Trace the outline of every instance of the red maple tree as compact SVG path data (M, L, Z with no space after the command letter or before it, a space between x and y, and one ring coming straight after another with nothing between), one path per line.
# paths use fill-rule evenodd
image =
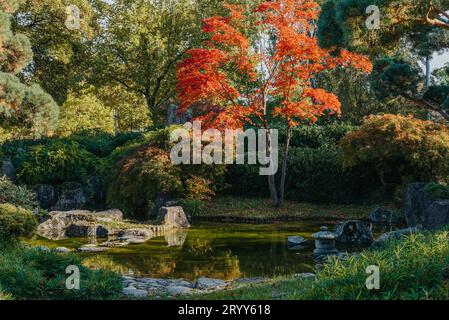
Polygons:
M230 13L226 16L215 16L204 20L203 30L208 36L202 47L189 50L186 58L179 64L177 78L181 113L191 109L203 123L211 127L238 129L249 123L259 128L270 130L271 119L278 118L285 122L287 129L287 136L279 190L275 187L275 176L269 176L269 188L274 205L283 205L288 154L290 143L291 129L304 121L314 122L326 112L340 114L340 103L337 96L320 88L316 88L315 79L320 72L338 67L353 67L367 73L372 72L372 64L366 57L343 50L336 56L328 50L320 48L314 35L320 6L312 0L280 0L261 3L253 11L239 5L224 4Z

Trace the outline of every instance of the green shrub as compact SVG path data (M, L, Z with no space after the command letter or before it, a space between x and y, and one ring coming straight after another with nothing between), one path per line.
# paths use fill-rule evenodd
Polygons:
M286 186L286 197L293 200L319 203L353 203L358 201L380 186L375 171L365 168L355 167L350 170L344 170L341 164L340 153L340 148L328 148L313 149L305 148L293 148L289 156L289 161L288 176Z
M385 114L368 117L360 129L349 134L340 141L343 152L343 160L345 167L363 166L375 168L384 184L400 184L412 181L445 181L449 176L449 130L447 126L431 121L425 121L406 116Z
M0 249L0 283L3 289L17 299L43 299L62 300L113 299L119 297L122 287L122 280L120 275L104 270L92 270L83 266L80 258L73 254L62 254L52 251L47 252L42 250L36 249L16 247L5 247ZM66 273L66 268L71 265L80 267L80 290L68 290L66 287L66 280L68 276Z
M75 141L88 151L100 158L103 158L108 156L117 148L125 144L129 141L137 139L141 137L141 134L132 132L130 133L122 133L115 135L102 132L81 132L71 136L68 139Z
M34 232L37 227L38 223L37 219L33 213L29 210L9 204L0 204L0 239L6 240L15 239L22 236L27 237L31 236Z
M184 199L181 201L181 205L188 216L200 216L204 208L204 204L201 200L195 199Z
M325 125L305 125L292 129L291 146L299 148L312 148L314 149L322 147L328 147L336 146L343 137L348 133L357 129L357 127L344 123L337 122ZM281 135L280 141L284 141L284 139Z
M21 207L31 210L37 207L37 203L35 200L35 194L24 187L18 186L12 183L8 178L4 176L0 176L0 204L9 203L13 205Z
M425 190L427 192L433 196L434 197L440 199L449 199L449 185L445 185L433 183L430 183L426 185Z
M94 171L97 158L91 153L81 147L78 143L73 141L67 142L57 140L51 143L33 146L28 149L17 168L17 175L21 182L31 185L36 184L58 184L67 181L81 181Z
M341 163L339 147L323 147L318 149L304 148L291 148L289 156L286 185L286 199L318 203L351 203L363 201L381 186L375 171L368 168L355 167L348 170L344 170ZM269 194L266 177L259 175L259 167L255 165L232 165L226 176L226 182L232 186L229 192L235 195L244 195L256 197L267 197ZM275 178L279 181L280 171Z
M129 216L144 218L152 208L149 208L149 203L153 203L159 194L173 194L181 192L182 188L182 183L180 177L180 168L173 166L167 151L154 147L148 146L142 147L129 156L123 159L116 165L109 185L107 189L107 201L110 206L119 208Z

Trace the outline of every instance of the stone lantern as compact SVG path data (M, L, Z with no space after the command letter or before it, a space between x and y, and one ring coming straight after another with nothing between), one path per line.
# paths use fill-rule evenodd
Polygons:
M326 226L321 227L319 232L312 235L315 240L315 248L313 252L314 257L318 257L332 255L338 255L339 251L336 249L335 244L336 235L332 231L331 233Z

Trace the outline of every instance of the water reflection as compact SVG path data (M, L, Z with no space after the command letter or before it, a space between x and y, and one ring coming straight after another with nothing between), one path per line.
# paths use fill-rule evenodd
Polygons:
M311 234L317 231L321 225L325 224L332 228L333 222L315 222L282 223L266 225L243 225L216 223L208 223L194 226L192 229L169 233L163 236L149 240L145 244L126 247L114 248L110 251L94 255L90 254L82 254L85 258L85 264L92 267L109 269L124 274L149 277L194 279L202 276L229 280L245 277L269 276L284 275L305 272L311 272L314 264L312 259L313 243ZM289 250L287 242L288 236L302 236L310 242L300 250ZM52 246L70 246L70 242L75 240L66 239L64 243L52 242ZM359 248L348 248L340 247L341 251L361 250ZM376 233L389 231L383 226L381 231L374 229Z

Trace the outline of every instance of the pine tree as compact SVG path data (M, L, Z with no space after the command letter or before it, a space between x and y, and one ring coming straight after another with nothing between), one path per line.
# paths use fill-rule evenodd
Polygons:
M50 95L44 92L38 85L34 84L28 86L24 84L19 80L18 76L23 69L31 63L33 55L29 39L25 36L21 34L15 34L11 29L11 15L17 8L19 4L19 0L0 0L0 128L4 131L13 132L16 136L23 135L35 138L52 132L56 126L59 112L59 108Z

